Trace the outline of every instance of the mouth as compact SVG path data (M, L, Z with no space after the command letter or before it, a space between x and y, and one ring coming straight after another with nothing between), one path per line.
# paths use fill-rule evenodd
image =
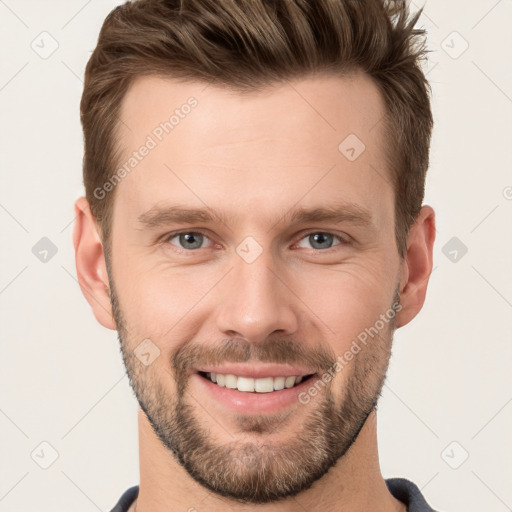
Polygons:
M307 381L312 378L315 374L295 376L283 376L255 378L210 372L198 371L199 376L221 388L225 388L239 391L244 393L257 394L273 393L297 387L298 385Z
M292 369L285 365L281 367L274 365L272 373L269 367L250 368L232 365L223 369L226 373L214 373L212 368L197 369L191 376L192 391L196 390L198 398L203 396L214 401L223 411L228 410L240 415L263 415L280 413L285 410L293 409L300 415L301 396L309 393L309 389L315 388L315 395L323 394L324 383L317 373L309 373L298 368ZM288 375L278 375L283 373Z

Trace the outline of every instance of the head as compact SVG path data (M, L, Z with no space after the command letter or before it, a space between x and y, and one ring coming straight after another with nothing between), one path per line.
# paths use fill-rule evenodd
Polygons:
M135 395L150 424L164 446L197 482L222 495L260 504L290 496L308 488L346 455L378 401L388 367L394 330L410 321L421 310L432 265L434 212L422 205L432 123L427 81L418 64L426 51L414 26L421 12L410 17L404 2L338 0L290 1L139 0L116 7L105 20L97 45L87 65L81 109L85 146L83 166L86 197L77 201L77 222L74 235L79 282L100 324L118 331L122 354ZM289 406L272 410L228 409L221 402L203 403L212 386L198 370L228 363L260 366L266 362L308 369L313 376L301 385L302 395Z

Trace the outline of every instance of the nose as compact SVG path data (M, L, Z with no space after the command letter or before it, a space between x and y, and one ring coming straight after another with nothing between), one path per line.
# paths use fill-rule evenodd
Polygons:
M274 270L271 252L267 250L262 252L258 258L250 264L235 254L234 261L234 267L223 282L221 303L217 311L217 327L225 337L241 337L255 343L265 340L270 334L277 332L283 335L289 335L297 332L298 324L297 299L289 287L285 271Z

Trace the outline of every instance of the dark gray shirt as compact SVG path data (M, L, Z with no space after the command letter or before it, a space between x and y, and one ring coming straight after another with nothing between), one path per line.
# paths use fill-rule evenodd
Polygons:
M418 487L412 482L404 478L390 478L385 481L391 494L397 499L407 505L407 512L437 512L429 506ZM134 486L127 489L111 512L127 512L129 508L135 500L138 494L139 486Z

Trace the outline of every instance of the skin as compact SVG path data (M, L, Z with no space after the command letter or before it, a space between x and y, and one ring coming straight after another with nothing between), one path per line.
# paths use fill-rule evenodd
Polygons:
M406 507L389 493L379 467L375 405L386 375L394 330L412 321L423 305L431 269L436 220L432 207L424 205L408 236L406 258L400 260L394 234L394 193L386 176L381 118L385 112L383 100L371 79L362 73L350 77L312 76L244 96L210 85L147 77L135 81L123 100L119 135L126 158L144 142L153 129L192 95L199 103L116 187L113 215L111 257L107 263L98 225L85 198L77 199L74 238L78 279L98 321L108 329L117 329L129 378L139 403L140 488L136 508L138 512L173 510L244 511L406 511ZM200 363L247 360L314 365L320 374L351 347L351 343L399 298L400 308L393 318L307 405L297 403L277 414L236 414L205 395L190 372ZM226 222L170 223L152 228L139 224L138 217L158 204L207 207L230 216ZM341 202L356 205L370 212L371 226L350 222L316 221L292 225L289 213L297 208L336 206ZM357 160L349 161L337 147L352 132L367 146ZM255 238L263 252L250 264L235 251L247 236ZM148 338L161 353L148 367L135 357L134 349ZM177 231L204 233L188 242L173 234ZM327 233L318 243L308 235Z

